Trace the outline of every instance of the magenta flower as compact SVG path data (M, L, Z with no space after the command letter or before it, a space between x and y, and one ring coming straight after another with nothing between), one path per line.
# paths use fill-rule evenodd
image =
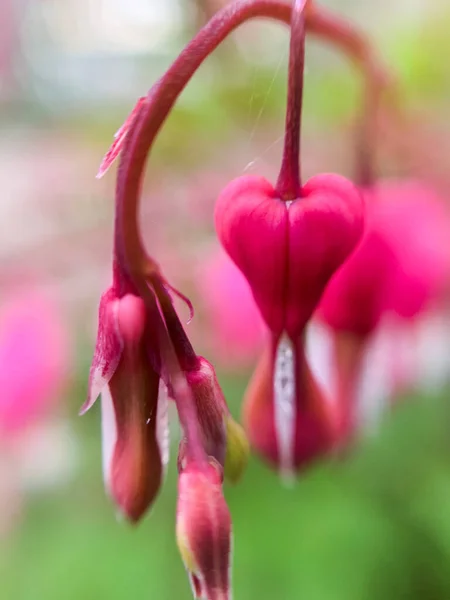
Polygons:
M395 258L391 248L374 224L376 221L375 204L367 201L366 222L366 231L358 248L335 275L327 287L319 305L318 313L326 323L336 330L348 331L363 336L369 333L376 327L384 311L383 300L387 291L388 282Z
M304 356L303 339L304 331L331 277L355 249L362 235L364 207L360 193L352 183L337 175L321 174L301 186L299 163L299 146L303 77L305 19L305 3L298 1L293 6L285 144L282 166L276 187L262 177L244 176L230 183L221 194L216 205L215 222L218 236L228 254L246 277L262 317L271 335L271 346L256 375L246 401L246 426L250 439L265 457L282 471L290 473L333 446L333 428L327 402L314 383Z
M368 341L386 316L392 314L399 318L409 321L418 317L440 300L446 289L450 264L450 246L448 242L450 230L450 219L447 209L437 196L424 185L408 181L396 183L392 182L377 183L375 187L365 192L368 214L367 229L359 247L332 279L323 296L317 314L334 332L336 371L338 375L338 394L342 420L341 429L343 438L354 428L355 393L358 383L360 368ZM393 358L392 364L398 364L398 358Z
M450 219L447 209L437 196L423 185L412 182L377 184L374 190L366 192L367 209L368 213L367 228L364 238L358 249L333 278L322 299L318 314L334 329L364 336L372 332L384 314L393 312L407 320L418 315L443 294L448 280L450 249L448 238Z
M423 182L411 180L403 181L386 181L378 183L375 188L372 200L376 206L377 223L386 241L390 245L395 256L395 263L385 301L385 310L394 312L401 318L408 320L416 318L441 300L448 287L450 268L450 213L445 201L431 188Z
M234 181L220 195L216 208L216 226L218 235L227 252L247 278L258 306L266 324L274 336L280 337L284 332L292 339L297 339L311 316L329 280L353 250L361 237L363 224L363 207L360 195L353 184L338 175L319 175L297 190L295 198L289 202L284 201L270 183L262 178L247 176Z

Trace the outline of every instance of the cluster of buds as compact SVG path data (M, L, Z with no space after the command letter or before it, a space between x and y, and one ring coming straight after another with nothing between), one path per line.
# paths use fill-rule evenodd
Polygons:
M147 154L177 98L206 57L241 23L259 16L291 24L285 143L280 173L275 186L264 178L244 176L230 183L219 195L215 215L216 232L225 250L246 278L267 331L267 341L244 401L244 425L252 447L281 474L291 476L317 458L334 451L342 436L342 417L313 376L305 353L305 330L331 279L355 250L364 235L365 200L359 186L336 174L320 174L301 182L300 139L306 32L318 35L341 47L364 67L372 100L385 83L363 38L349 26L317 6L313 0L295 0L292 5L278 0L236 0L217 13L187 46L162 77L138 103L116 137L98 172L101 177L120 154L117 182L112 287L101 297L97 343L90 374L88 399L81 412L88 410L101 393L105 487L122 513L132 522L138 521L154 502L162 483L169 450L167 403L174 402L183 432L178 451L179 491L176 529L180 551L190 578L194 597L212 600L230 599L231 518L222 492L223 478L236 482L244 471L249 447L244 430L232 418L211 363L196 354L175 310L173 294L190 302L169 284L158 264L147 254L139 231L137 215L141 185ZM363 170L367 176L368 152L361 152L365 162ZM367 133L373 121L366 119L364 129Z
M102 400L103 465L106 488L121 513L131 522L137 522L151 506L159 491L168 459L169 443L167 403L169 398L175 401L183 431L178 458L179 477L178 536L183 558L190 556L185 562L200 597L227 598L229 555L231 531L230 518L222 492L223 476L232 481L238 480L246 464L248 444L242 429L231 416L213 367L207 360L195 354L173 307L171 293L178 293L171 288L154 262L143 253L145 269L141 270L138 262L127 261L134 251L126 242L115 247L112 287L101 297L97 343L90 373L88 398L81 412L86 412L101 393ZM206 517L203 526L200 503L205 504L203 513ZM207 559L210 551L215 559L211 566Z

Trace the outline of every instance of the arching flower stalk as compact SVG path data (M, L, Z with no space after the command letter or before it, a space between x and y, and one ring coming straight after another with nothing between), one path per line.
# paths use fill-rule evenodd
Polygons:
M197 599L226 600L230 598L229 570L232 526L222 492L222 475L236 481L242 473L248 450L245 435L230 415L212 365L195 352L174 309L171 294L176 293L143 245L138 224L138 205L147 155L180 93L201 64L231 31L247 20L260 16L292 24L285 146L280 176L275 187L261 178L243 178L231 183L222 193L217 205L216 226L223 245L247 278L271 338L247 400L249 432L256 447L282 470L293 470L332 446L333 428L325 399L312 377L304 355L303 331L330 277L353 250L361 235L363 216L361 197L351 183L338 175L319 175L303 184L300 177L300 135L305 29L348 48L376 80L371 57L359 36L310 2L296 0L293 6L277 0L237 0L215 15L139 102L121 129L100 167L100 177L120 154L120 165L117 173L112 285L101 298L97 342L89 380L89 396L81 412L87 411L102 393L105 480L109 492L121 511L132 521L138 521L157 497L168 456L167 412L164 388L176 405L183 433L178 456L179 496L177 520L177 538ZM263 424L257 433L264 437L264 449L254 433L256 422Z

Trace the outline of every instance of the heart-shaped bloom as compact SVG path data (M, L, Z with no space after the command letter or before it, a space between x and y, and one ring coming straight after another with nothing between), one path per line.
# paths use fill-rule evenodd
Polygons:
M269 182L262 177L248 176L242 177L232 182L223 190L216 205L215 220L217 233L225 249L248 280L256 302L267 326L276 337L285 332L292 339L298 338L312 314L330 278L351 253L360 239L363 228L363 203L359 192L351 182L337 175L317 175L302 187L297 200L290 202L283 201Z
M159 489L165 457L166 436L159 424L166 418L159 392L161 379L176 404L183 435L179 459L179 498L177 516L177 536L180 550L191 577L195 597L210 600L230 600L231 519L222 492L222 466L234 479L239 476L246 453L246 440L230 416L212 366L196 354L174 310L169 293L170 287L144 249L138 225L139 200L147 154L180 93L203 61L232 30L251 17L265 16L291 22L291 37L285 145L280 174L276 188L261 178L243 178L229 185L218 200L215 225L226 250L247 279L263 319L271 334L269 357L258 374L259 379L251 391L252 417L262 425L248 424L257 447L264 430L263 452L284 470L294 470L329 447L331 438L326 402L312 378L304 357L303 330L332 274L352 252L362 233L363 207L358 192L347 180L334 175L319 175L301 187L299 149L306 14L312 14L308 0L294 0L292 6L275 1L241 0L224 8L183 51L167 72L138 103L100 167L100 177L120 153L121 159L116 188L116 212L114 242L115 267L113 285L101 300L99 331L90 380L87 410L101 391L104 404L105 462L108 486L116 502L130 519L137 520L151 503Z
M362 336L369 335L388 312L392 312L405 319L413 318L421 313L446 290L450 261L450 246L448 239L450 220L447 209L434 192L422 184L414 182L384 182L365 192L367 211L366 231L360 246L332 279L320 303L318 314L332 329Z
M248 280L258 307L271 335L271 343L257 370L245 400L244 421L252 445L272 464L284 473L290 474L332 448L335 434L332 408L311 374L304 355L303 332L330 278L354 250L362 235L364 206L361 196L353 184L338 175L318 175L302 187L298 200L284 202L267 180L257 177L241 177L227 186L219 198L216 210L216 228L223 246Z
M333 277L322 298L317 313L318 317L330 327L334 336L334 359L338 385L337 394L341 412L343 438L351 432L355 419L354 414L360 369L368 343L385 317L391 314L407 323L423 314L429 308L438 303L446 289L450 264L450 219L447 209L436 193L423 184L414 181L392 182L378 182L374 188L365 190L367 213L365 234L358 248ZM388 361L392 369L399 363L399 355ZM397 354L402 351L397 343Z

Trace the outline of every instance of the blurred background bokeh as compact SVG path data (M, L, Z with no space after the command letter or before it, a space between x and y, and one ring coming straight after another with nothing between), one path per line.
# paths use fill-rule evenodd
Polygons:
M102 485L99 406L81 420L76 416L86 394L87 377L95 339L98 299L110 281L114 186L114 171L98 182L94 176L114 134L138 98L160 76L199 27L226 0L0 0L0 600L188 599L191 593L175 543L176 468L172 462L163 491L151 514L135 530L118 521ZM301 475L289 490L255 457L241 484L225 488L234 521L233 593L237 600L309 600L450 599L450 444L448 398L450 378L450 309L447 279L414 320L387 315L371 340L361 378L361 435L345 459L322 461ZM282 149L288 48L287 30L279 25L259 21L242 27L206 62L181 98L154 148L143 193L142 217L147 249L159 261L172 284L193 299L197 314L187 327L198 351L213 361L233 413L239 418L242 395L261 346L262 328L242 279L221 252L213 230L214 201L227 180L246 172L275 177ZM450 206L450 9L447 0L322 0L322 4L353 21L377 45L380 56L398 76L411 129L400 135L386 126L378 141L379 176L417 180ZM355 124L361 101L361 77L348 59L319 40L308 40L303 137L304 178L318 171L336 171L352 177L355 167ZM319 379L328 386L327 331L319 323L311 333L311 357ZM450 241L430 228L425 235L434 252ZM435 267L436 253L417 258L412 267ZM407 246L409 215L405 214L398 244ZM172 424L174 455L180 431ZM186 323L189 312L180 304L180 314Z

